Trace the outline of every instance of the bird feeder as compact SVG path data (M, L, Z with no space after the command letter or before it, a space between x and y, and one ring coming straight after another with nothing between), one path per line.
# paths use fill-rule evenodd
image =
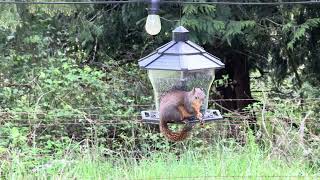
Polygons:
M157 110L145 111L141 111L143 122L158 124L159 122L159 106L161 97L170 91L175 90L191 91L194 88L202 88L206 94L206 98L201 108L201 112L203 115L203 121L212 121L222 119L222 117L219 111L207 109L208 105L209 91L215 77L215 71L218 69L224 68L224 64L215 56L207 52L200 46L190 41L188 37L189 31L181 26L173 30L173 36L172 41L158 48L154 52L139 60L139 66L144 69L148 70L148 75L153 87L156 109ZM190 121L199 122L194 117Z

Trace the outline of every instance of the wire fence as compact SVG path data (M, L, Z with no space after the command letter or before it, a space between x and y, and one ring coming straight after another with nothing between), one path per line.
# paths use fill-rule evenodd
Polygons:
M32 110L28 111L19 111L17 112L9 110L5 111L0 109L0 128L13 127L23 127L31 129L35 133L36 131L57 128L63 128L72 126L76 126L86 128L93 128L106 127L115 131L119 127L123 127L136 129L149 127L142 120L141 113L137 110L154 108L154 105L146 104L130 104L126 105L120 105L117 107L126 107L134 109L130 114L120 114L104 113L104 106L88 107L82 107L69 110L71 112L65 112L66 110L61 110L55 109L53 112L47 111ZM280 121L296 128L300 128L300 126L306 126L310 125L315 126L320 126L320 121L319 116L310 116L302 115L298 118L285 114L278 114L274 117L279 120L276 122L271 118L265 118L263 114L273 111L272 108L263 112L262 108L253 110L239 111L230 110L220 105L219 102L227 102L252 101L255 99L214 99L216 100L208 100L226 113L223 114L223 119L206 123L206 125L224 127L227 129L231 127L241 127L266 125L262 123L280 123ZM296 106L295 102L296 100L303 101L304 104L310 103L318 105L320 108L320 98L311 98L307 99L287 99L283 100L275 99L268 99L268 102L263 102L265 106L271 106L278 105L278 101L294 101L291 105ZM133 140L146 140L150 137L138 137L133 134L127 137ZM114 135L111 137L105 137L103 138L111 140L118 139L122 139L124 138ZM0 134L0 138L9 138L10 134ZM200 137L199 138L208 140L212 137ZM257 121L257 117L263 119L263 122ZM150 126L157 128L156 124Z
M57 121L52 123L48 122L36 121L38 122L21 123L20 121L0 121L0 125L2 123L10 123L10 126L36 126L41 127L48 126L69 125L126 125L130 124L134 125L141 124L149 124L144 122L140 119L132 120L133 121L123 120L94 121L88 122L90 121L75 122L71 122L64 119L56 119L54 119L59 121ZM218 120L211 122L207 122L211 124L228 125L238 125L242 123L247 124L258 124L257 122L240 120L227 119L231 117L226 116L223 120ZM306 123L320 124L320 122L315 122L315 120L319 120L316 118L307 118L305 122ZM236 116L231 116L232 118L236 118ZM27 121L29 120L24 120ZM120 122L123 121L125 122Z
M83 107L78 107L70 110L58 109L54 109L54 111L37 110L21 111L4 110L4 108L0 109L0 124L11 123L11 126L44 126L67 125L75 124L84 125L90 125L94 124L99 125L117 125L138 124L142 124L140 110L147 110L154 109L155 105L145 104L129 104L127 105L117 105L117 107L123 107L132 108L132 112L124 114L104 113L105 106ZM216 123L229 125L242 123L253 124L257 123L255 120L257 116L261 116L262 113L273 112L276 105L278 105L279 101L302 101L298 106L303 105L307 106L317 104L320 108L320 98L310 98L306 99L287 99L283 100L279 99L269 99L265 102L261 102L265 106L270 108L266 110L260 109L262 108L238 111L228 109L228 108L220 104L226 102L253 101L258 101L254 99L221 99L209 100L209 103L213 103L216 108L223 112L223 120L213 121ZM318 117L307 117L303 120L307 123L320 123ZM287 121L293 121L291 117L285 114L282 115L278 114L277 117Z
M264 2L251 2L229 1L172 1L168 0L166 1L160 1L160 3L165 4L184 4L201 5L205 4L212 5L265 5L263 6L269 5L267 6L274 5L296 5L300 4L311 5L319 4L320 2L316 0L306 1L286 1ZM149 1L143 0L125 0L111 1L113 0L105 1L10 1L6 1L0 0L0 4L25 4L54 5L68 4L71 5L82 5L99 4L103 5L110 4L124 4L143 3L149 3Z
M158 132L159 128L155 125L148 125L143 123L141 115L139 111L144 110L154 109L155 105L145 104L130 104L126 105L120 105L117 107L131 108L130 114L120 114L104 113L106 107L100 106L75 108L68 111L56 109L53 111L34 110L26 111L15 111L8 109L0 108L0 141L5 140L14 139L13 134L1 132L3 128L19 127L27 129L28 133L26 137L28 142L34 142L37 140L41 141L42 136L49 133L57 127L60 133L62 129L72 126L87 128L86 135L81 135L80 139L74 138L72 133L71 141L80 145L87 144L95 144L99 138L97 134L97 128L103 127L107 127L108 131L103 135L104 143L111 144L117 143L130 144L126 148L126 145L121 149L116 145L103 153L109 156L115 156L119 155L123 159L131 159L137 156L141 159L147 156L145 151L136 147L136 144L148 142L153 147L154 142L159 142L159 137L152 135ZM247 127L251 125L261 125L261 121L256 121L257 117L262 118L263 115L274 111L281 111L281 109L276 109L279 102L287 101L291 105L295 107L292 111L299 107L297 101L306 106L313 106L320 107L320 98L312 98L308 99L269 99L266 101L261 101L263 107L272 107L268 109L259 108L241 111L237 111L229 109L221 105L224 102L257 101L253 99L218 99L208 101L223 112L223 119L208 123L209 128L213 127L222 129L229 132L230 127ZM310 116L302 114L298 117L292 117L286 113L274 114L273 118L277 118L277 121L271 118L264 118L264 123L272 123L276 126L280 126L279 122L283 122L291 126L296 123L296 130L301 137L306 136L304 132L304 126L313 125L320 126L319 112L315 112L315 116ZM247 179L319 179L320 176L258 176L207 176L203 174L205 176L175 176L153 177L151 179ZM201 127L196 139L209 143L215 143L215 134L202 133L207 130L205 129L201 132ZM289 139L286 143L290 145L302 141L299 139L292 140L289 131L283 132L282 136ZM310 132L307 137L312 136L314 142L320 142L320 135L314 135ZM142 132L147 133L151 135L139 134L141 128L155 128L152 130ZM33 158L41 158L47 156L46 154L34 154ZM121 155L122 151L128 154L128 158ZM59 139L59 136L53 136L51 140ZM221 132L216 132L220 135L226 132ZM128 134L122 134L118 132L125 132ZM157 146L152 148L156 151ZM241 138L238 133L237 138ZM120 128L125 127L125 130Z

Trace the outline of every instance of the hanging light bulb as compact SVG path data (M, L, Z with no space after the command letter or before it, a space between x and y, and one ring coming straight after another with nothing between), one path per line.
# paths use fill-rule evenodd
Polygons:
M145 26L145 30L146 30L148 34L153 35L155 35L159 33L161 29L161 25L160 16L156 14L149 14L147 18Z
M160 0L151 0L151 6L148 10L148 15L145 26L145 30L146 30L148 34L153 35L155 35L159 33L161 29L161 23L160 16L157 14L159 10L159 6Z

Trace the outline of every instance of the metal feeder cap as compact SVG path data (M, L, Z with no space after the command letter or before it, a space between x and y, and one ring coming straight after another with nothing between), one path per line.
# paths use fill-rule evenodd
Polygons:
M189 40L189 35L188 37L189 31L187 29L182 26L177 27L175 30L172 31L172 37L173 41L177 41L175 42L181 41L185 41Z
M219 69L224 68L224 64L220 60L219 58L207 52L201 47L188 39L189 31L182 26L178 26L175 30L172 31L173 35L173 40L166 44L158 48L154 52L143 58L139 60L139 66L144 69L163 70L186 71L198 70L205 69Z

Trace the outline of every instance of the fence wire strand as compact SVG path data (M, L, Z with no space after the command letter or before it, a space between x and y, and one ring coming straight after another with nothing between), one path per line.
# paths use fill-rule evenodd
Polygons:
M159 2L162 4L182 4L203 5L205 4L210 5L260 5L269 6L274 5L272 6L279 5L296 5L300 4L309 5L315 5L320 3L320 2L316 0L306 1L287 1L265 2L252 2L230 1L176 1L164 0ZM96 5L117 4L148 3L148 1L144 0L121 0L115 1L111 0L107 1L24 1L0 0L0 4L31 4L36 5L34 4L45 5L61 5L65 4L74 5L87 5L94 4Z

